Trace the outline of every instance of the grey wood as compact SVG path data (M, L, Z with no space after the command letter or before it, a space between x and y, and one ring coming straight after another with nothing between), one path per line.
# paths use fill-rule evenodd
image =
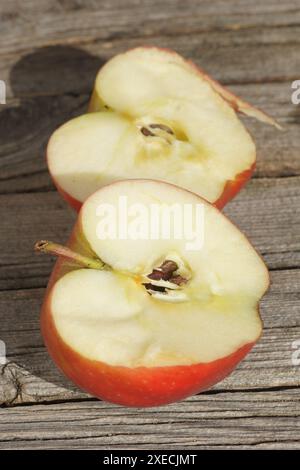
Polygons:
M108 453L113 449L152 449L255 448L298 448L300 427L299 415L300 411L298 390L292 390L260 392L203 394L173 405L143 410L121 408L101 402L90 401L62 403L55 405L37 405L0 410L0 436L1 448L6 449L23 448L105 449Z
M33 255L33 249L34 242L40 239L48 239L62 243L66 241L71 231L75 218L75 214L60 197L56 192L28 193L2 195L0 199L0 289L4 290L18 288L41 287L45 285L51 270L52 262L50 258ZM300 267L300 177L254 179L248 183L247 187L226 207L225 212L249 237L254 245L265 257L270 269L278 269Z
M0 307L1 337L7 345L7 359L9 363L2 367L2 374L0 380L0 404L7 405L26 403L43 402L79 398L86 396L67 381L52 364L44 347L39 328L39 312L45 289L27 289L27 290L0 291ZM215 390L235 391L249 389L264 389L288 387L300 387L300 368L292 364L293 342L300 339L300 307L299 284L300 269L273 271L271 278L272 282L270 290L261 303L261 312L264 323L264 335L258 344L231 376L216 386Z
M0 339L6 342L8 363L0 368L0 449L40 448L157 449L251 448L266 449L299 448L300 367L292 364L293 342L300 339L300 136L299 131L300 107L291 103L291 81L300 78L300 2L296 0L259 2L255 0L184 0L29 0L25 2L0 0L0 79L7 81L7 106L0 106ZM264 324L264 335L252 352L229 377L207 392L173 405L145 410L122 408L93 399L70 383L52 363L44 347L39 328L39 312L53 260L32 255L33 242L45 237L63 243L68 237L76 216L57 195L47 172L45 154L47 140L55 128L68 119L85 112L97 70L108 59L117 53L141 44L172 48L193 60L237 94L271 114L283 125L284 131L280 132L249 119L244 120L257 144L258 158L255 177L224 211L248 236L267 262L271 273L272 286L260 305Z
M46 144L51 134L59 125L75 116L85 112L90 94L86 93L75 95L68 93L61 95L38 96L9 101L8 105L0 111L0 193L10 193L55 190L46 168ZM253 103L278 119L285 129L281 132L250 119L244 119L245 123L255 140L257 147L257 168L254 177L270 177L300 175L299 147L300 143L299 124L299 108L291 103L291 84L287 82L255 85L231 86L232 91ZM92 86L92 79L90 81L89 91Z
M39 47L52 42L70 44L81 42L92 42L99 39L112 41L116 39L122 40L128 37L137 37L143 40L161 35L170 36L174 38L185 33L189 34L204 33L208 36L212 31L242 31L260 27L265 29L287 27L292 28L298 25L300 20L299 4L297 0L257 2L257 0L217 0L213 2L206 0L199 2L192 0L187 0L183 3L179 0L125 0L108 0L94 1L66 0L62 1L30 0L21 3L16 0L6 2L2 0L1 4L2 34L5 38L5 42L1 42L1 52L5 51L10 52L21 51L29 47Z

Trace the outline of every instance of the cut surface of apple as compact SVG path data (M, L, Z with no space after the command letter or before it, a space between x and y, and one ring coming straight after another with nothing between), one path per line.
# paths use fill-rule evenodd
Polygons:
M256 153L254 142L237 116L236 111L241 111L269 123L276 125L275 121L233 95L195 66L174 52L153 48L137 48L114 57L99 71L90 105L90 113L74 119L60 127L51 137L47 151L49 169L56 185L70 202L78 208L87 197L104 185L124 178L141 178L158 179L179 185L196 193L220 207L233 197L251 175L255 165Z
M242 233L212 205L193 193L166 183L147 180L128 180L109 185L96 192L83 205L69 245L84 254L103 260L105 269L76 268L60 258L53 274L43 309L42 321L43 331L47 346L58 364L75 382L95 395L117 403L138 406L149 406L170 402L207 388L227 375L260 337L262 326L258 310L258 302L268 287L269 279L267 270L262 260ZM116 215L121 198L125 196L129 210L137 203L149 211L155 206L162 210L173 207L191 207L192 227L196 227L195 208L201 205L203 220L203 244L195 250L187 249L187 240L176 235L168 239L161 237L148 239L134 236L128 230L128 237L112 237L98 232L104 229L102 207L114 208ZM116 217L115 224L124 223L124 213L121 218Z

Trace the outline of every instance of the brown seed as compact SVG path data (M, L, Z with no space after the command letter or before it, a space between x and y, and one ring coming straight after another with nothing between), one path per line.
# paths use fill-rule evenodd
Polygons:
M174 135L174 134L173 130L169 127L163 124L156 124L154 123L149 125L149 127L152 129L160 129L172 135Z
M150 283L143 283L143 285L146 289L148 292L149 290L160 292L166 292L166 288L163 286L157 286Z
M149 275L147 275L148 278L154 280L163 280L167 281L171 278L173 274L178 268L177 264L174 261L170 260L165 260L158 268L154 269L153 270Z
M170 272L164 272L160 270L156 269L154 269L147 277L152 280L168 280L172 275L172 273Z
M187 279L186 279L179 275L172 277L169 279L170 282L179 286L183 285L187 283Z
M174 261L170 260L165 260L158 269L163 271L164 272L168 272L172 273L178 269L178 266Z
M143 126L140 130L143 135L146 136L155 136L155 134L151 132L148 128L144 127Z

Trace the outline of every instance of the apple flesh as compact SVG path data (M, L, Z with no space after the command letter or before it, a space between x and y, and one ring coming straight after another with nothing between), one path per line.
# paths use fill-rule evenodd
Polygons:
M72 206L78 209L88 196L104 185L124 178L142 178L157 179L179 185L198 194L220 208L237 193L249 178L255 167L256 151L254 142L237 116L236 110L265 122L278 126L273 119L235 96L191 63L174 52L155 48L137 48L111 58L98 74L89 108L90 113L71 120L54 132L48 144L47 153L48 166L54 182L59 190Z
M262 326L257 304L269 285L268 272L262 260L242 233L216 208L195 194L167 183L147 180L128 180L111 184L97 191L83 205L67 248L51 250L59 257L50 280L42 311L42 333L51 356L64 373L83 389L102 399L126 406L156 406L176 401L209 388L229 374L250 350L261 335ZM138 202L148 208L154 203L162 207L170 206L175 202L183 207L202 204L204 212L204 242L201 249L187 250L185 240L175 238L142 239L99 237L97 209L102 203L117 208L120 195L126 195L129 205Z

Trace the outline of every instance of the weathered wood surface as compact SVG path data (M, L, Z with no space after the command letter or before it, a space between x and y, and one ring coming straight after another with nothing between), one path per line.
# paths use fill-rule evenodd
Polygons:
M34 256L32 250L34 241L40 239L54 239L60 242L66 241L71 230L75 215L55 191L45 192L2 195L0 199L0 236L4 247L0 252L0 290L22 288L41 287L45 286L52 264L51 260L46 257ZM224 210L230 217L250 238L255 247L263 254L271 269L283 269L300 267L300 177L291 177L287 178L272 178L254 179L248 183L247 188Z
M0 425L4 430L2 447L8 449L37 448L112 449L154 449L241 448L299 448L300 421L299 416L299 394L297 389L281 391L226 393L208 393L193 397L183 403L154 409L143 410L137 409L126 409L93 400L25 407L15 407L0 415ZM295 403L295 408L291 408L291 403Z
M63 122L78 114L85 112L89 96L87 93L73 95L72 86L70 82L70 91L60 95L38 96L32 96L10 101L9 106L4 109L0 115L0 133L1 143L0 152L1 162L0 193L7 193L41 191L48 191L53 189L46 167L45 154L45 149L50 133ZM299 136L300 110L291 103L291 82L286 82L282 84L274 83L259 85L250 84L229 87L231 90L275 116L285 129L279 133L272 128L249 119L245 121L251 133L256 139L258 158L255 177L267 177L296 176L300 175ZM75 61L76 67L80 67L80 53L79 58ZM69 54L67 49L63 54ZM74 75L76 69L74 65Z
M53 367L45 349L40 335L38 319L40 306L44 293L44 288L35 288L0 292L0 309L6 312L6 316L2 318L1 336L8 346L7 352L10 363L2 369L0 397L0 402L4 405L11 405L53 401L78 398L85 396L69 384L67 380ZM272 286L269 292L261 304L261 311L265 327L262 339L247 358L242 362L237 371L221 383L216 386L215 390L237 391L244 390L297 387L299 383L299 368L293 366L291 360L292 350L292 342L300 338L300 300L298 285L300 269L272 271Z
M87 0L29 0L25 2L0 0L0 78L8 83L7 106L0 105L0 338L6 342L8 363L0 369L0 448L170 448L300 448L300 367L293 366L291 360L293 341L300 339L300 150L300 107L291 103L291 81L300 78L300 1L219 0L215 1L143 0ZM96 70L113 54L141 44L150 44L173 48L191 58L234 91L272 114L285 127L282 133L247 119L246 123L258 144L258 163L255 177L241 194L226 208L226 212L247 234L264 257L271 271L272 287L262 303L262 314L265 326L263 337L253 351L231 376L208 392L173 405L147 410L121 408L92 399L67 381L53 365L44 348L39 330L39 311L53 260L32 255L32 245L36 239L47 238L66 241L75 217L55 191L46 170L44 155L46 143L53 129L69 118L85 111Z

